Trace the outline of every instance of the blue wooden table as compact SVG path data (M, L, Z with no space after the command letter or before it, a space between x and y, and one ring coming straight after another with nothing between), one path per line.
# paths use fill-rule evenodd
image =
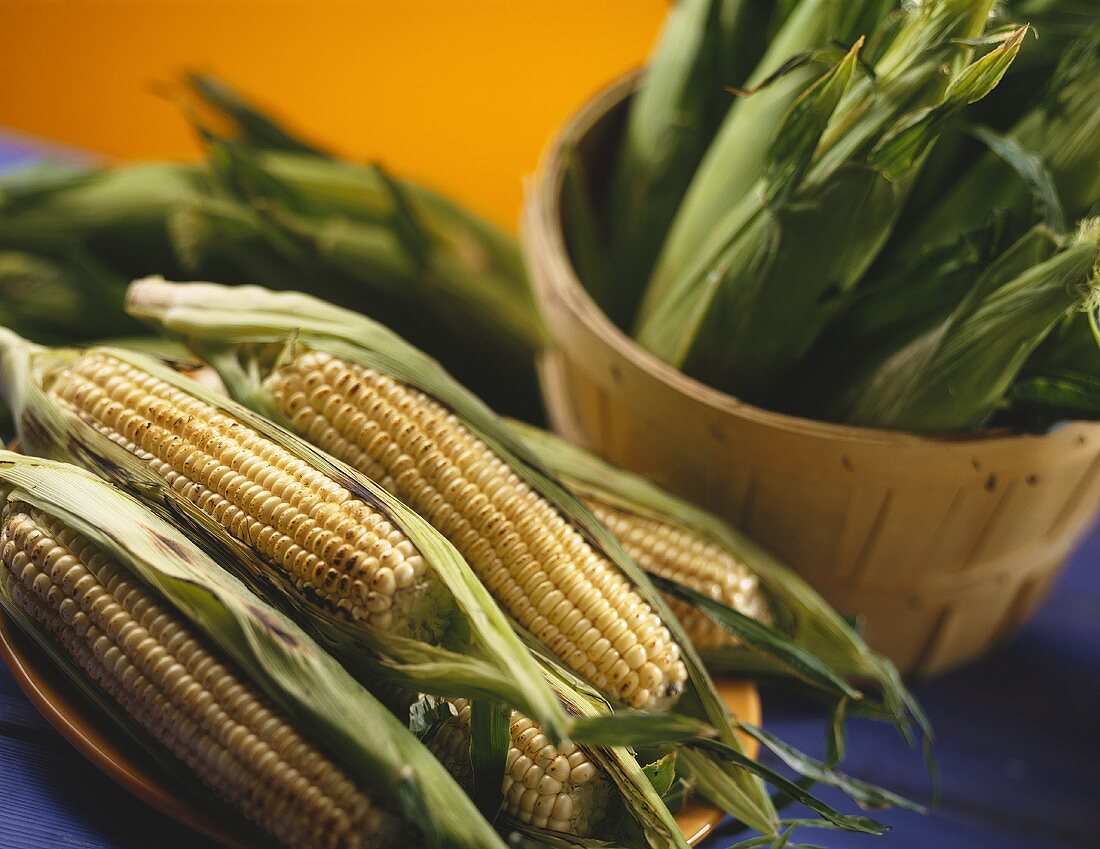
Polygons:
M980 662L915 688L938 730L937 754L942 772L942 799L938 808L926 816L905 812L884 812L878 818L894 828L885 839L829 832L807 833L804 838L829 849L881 846L899 849L1089 849L1100 847L1100 528L1081 547L1038 615L1014 640ZM0 667L0 849L196 849L206 842L134 799L100 774L49 727L24 698L4 668ZM874 723L855 721L850 729L847 770L914 798L923 798L929 786L920 757L905 748L893 731ZM781 693L764 693L765 726L801 749L819 753L825 725L821 711ZM0 171L41 155L38 144L0 136ZM737 839L726 826L705 843L706 849L720 849ZM852 809L840 795L825 791L821 795L839 808Z

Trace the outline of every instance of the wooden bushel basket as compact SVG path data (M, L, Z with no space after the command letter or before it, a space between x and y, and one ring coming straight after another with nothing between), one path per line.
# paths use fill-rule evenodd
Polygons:
M563 149L576 148L597 185L621 128L622 108L633 87L633 76L611 85L587 104L550 145L527 201L522 231L528 269L554 343L540 364L543 390L553 425L560 433L706 507L740 527L804 575L843 613L861 615L869 642L910 674L930 675L971 659L1015 631L1038 606L1067 556L1089 528L1100 506L1100 423L1071 422L1041 436L986 432L964 437L940 438L835 425L774 413L741 402L684 375L638 347L603 315L579 282L571 264L562 226Z

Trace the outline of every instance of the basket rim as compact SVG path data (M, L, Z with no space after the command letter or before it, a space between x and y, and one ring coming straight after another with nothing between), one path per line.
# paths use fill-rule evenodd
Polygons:
M579 142L611 110L621 105L634 91L643 69L635 68L613 80L584 102L551 138L543 152L538 171L529 188L523 214L522 239L524 246L541 263L548 263L547 274L532 274L536 297L551 297L568 310L573 319L630 365L658 381L666 390L686 397L720 415L740 418L753 424L798 435L843 442L916 447L936 447L1045 440L1068 431L1100 433L1100 422L1065 420L1043 433L1021 433L1007 428L937 433L925 433L848 425L787 414L752 405L681 372L637 344L608 318L578 278L568 251L562 226L561 196L564 179L564 151Z

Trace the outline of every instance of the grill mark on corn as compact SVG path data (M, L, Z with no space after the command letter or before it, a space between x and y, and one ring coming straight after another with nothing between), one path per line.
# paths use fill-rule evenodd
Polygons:
M279 409L302 436L376 480L416 510L456 546L504 608L578 673L606 692L632 706L642 708L666 707L681 694L687 674L678 648L665 625L619 571L592 547L553 507L526 484L491 449L434 399L375 371L322 353L304 352L271 374L265 383Z
M606 818L612 802L612 785L607 777L575 743L557 749L533 721L516 710L510 716L510 743L502 786L503 812L526 824L581 836L589 836ZM470 757L470 702L465 699L453 699L456 715L441 723L424 743L460 782L468 786L473 778Z
M86 353L56 377L51 392L74 407L91 426L146 463L165 483L286 574L299 591L357 622L428 639L438 638L444 622L429 597L439 596L440 585L410 541L380 513L298 457L209 404L121 360L99 352Z
M156 740L189 767L212 790L285 845L299 849L344 849L375 844L395 823L340 768L313 745L180 622L179 617L100 550L77 533L37 511L11 505L0 524L0 559L5 587L12 600L47 629L60 646L113 699Z
M755 574L726 550L698 535L672 524L614 507L587 496L585 501L599 519L612 533L631 557L646 570L662 577L680 582L719 601L754 619L770 625L773 620L771 608ZM694 644L702 648L720 648L740 645L740 638L682 599L666 594L667 600Z

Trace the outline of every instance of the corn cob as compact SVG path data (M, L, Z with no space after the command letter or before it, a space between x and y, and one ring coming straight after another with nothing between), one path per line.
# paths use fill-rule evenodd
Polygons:
M699 535L668 520L661 520L627 510L589 496L582 499L614 535L630 556L650 573L679 582L723 602L746 616L768 624L774 622L771 607L755 573L729 551ZM738 646L741 641L737 636L685 601L667 595L668 603L680 620L692 641L698 648L711 649Z
M856 631L802 579L767 552L720 519L658 487L649 480L611 464L584 449L546 431L513 420L509 429L530 447L539 461L587 503L626 549L647 571L707 594L789 636L792 641L845 676L876 681L888 707L900 725L914 719L929 736L932 732L922 709L905 688L891 662L871 651ZM668 600L712 671L737 674L789 674L789 669L768 660L764 653L775 648L758 643L740 650L722 631L711 632L723 642L711 643L700 622L707 617L698 610L675 605ZM683 554L697 551L701 561Z
M503 812L525 824L580 836L590 836L606 817L612 802L612 784L577 744L555 747L532 720L517 711L512 711L510 719L510 743L502 786ZM470 731L471 705L467 699L453 699L454 715L440 723L425 742L428 748L463 785L469 786L472 776L470 757Z
M103 551L76 532L38 511L9 501L0 524L0 557L4 587L9 597L50 633L68 655L156 741L187 765L206 785L287 847L330 849L379 846L397 822L308 740L183 623L178 615L132 578Z
M586 539L454 415L429 396L376 371L322 352L305 352L273 371L264 384L278 408L298 433L380 483L422 515L457 547L505 609L579 674L604 691L636 708L669 706L683 690L686 673L678 647L660 618L614 567L590 547Z
M55 378L50 393L71 405L88 423L145 462L167 484L242 541L256 549L300 591L355 622L431 641L442 633L441 587L412 543L379 512L278 445L211 406L128 363L95 350L81 356Z
M231 397L293 430L388 487L453 544L513 619L528 618L527 631L560 662L551 666L571 682L554 691L575 717L597 716L607 705L587 704L595 694L578 695L579 677L602 689L605 695L631 704L663 707L684 690L680 711L715 728L723 746L738 752L741 742L695 648L659 592L586 506L561 486L538 455L435 362L378 323L301 294L210 284L179 285L153 278L132 283L126 305L132 314L184 343L218 371ZM777 834L777 813L759 777L714 753L677 749L679 761L704 794L750 827ZM627 755L625 736L612 759L599 748L589 752L620 788L632 783L624 798L652 838L654 815L664 809L636 792L637 761ZM633 673L629 662L660 679L652 690L643 693L641 674ZM539 721L550 738L545 719L518 702L509 704ZM489 572L504 571L504 592L494 590ZM467 695L455 689L442 695Z

